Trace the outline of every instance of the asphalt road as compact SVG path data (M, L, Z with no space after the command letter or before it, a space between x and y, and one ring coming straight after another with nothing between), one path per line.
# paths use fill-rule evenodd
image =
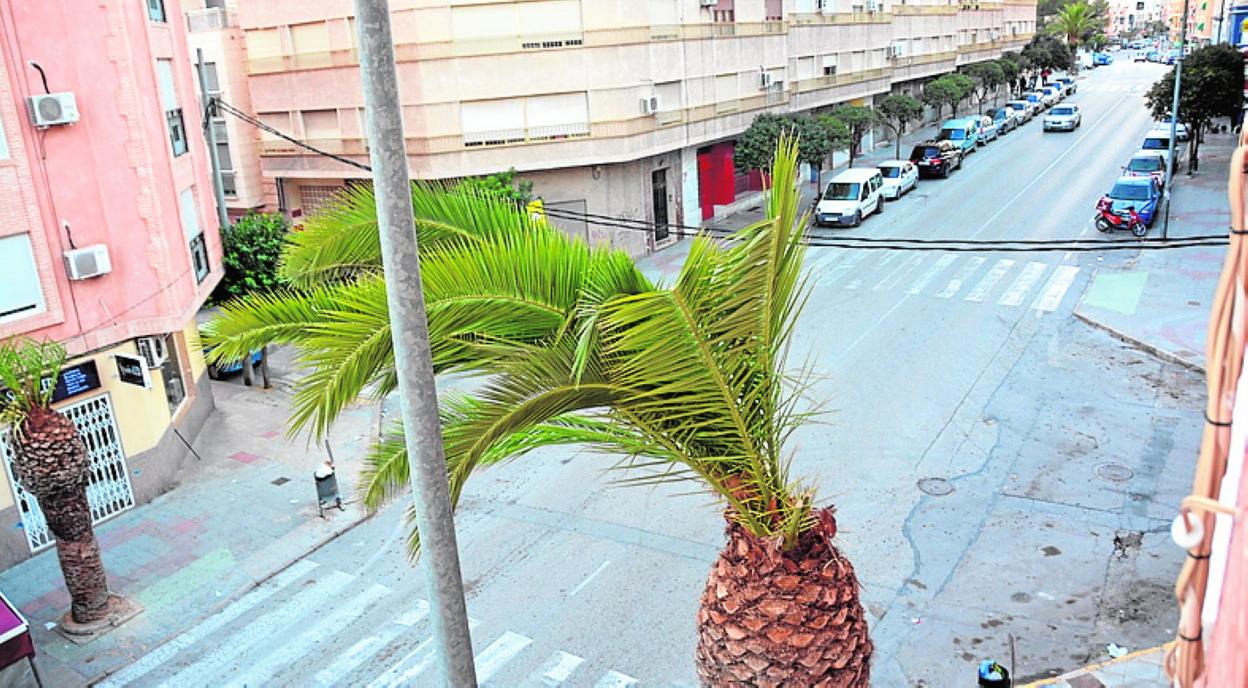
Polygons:
M1015 637L1019 677L1045 677L1098 658L1110 641L1135 649L1166 641L1174 606L1167 594L1181 558L1164 531L1190 478L1200 427L1200 385L1196 375L1128 348L1071 318L1071 311L1099 261L1129 261L1133 253L1020 254L869 251L811 248L808 257L813 295L796 332L794 359L816 377L809 395L827 414L795 436L793 474L810 476L823 502L837 505L841 545L858 568L877 646L873 685L971 685L980 658L1008 659L1007 637ZM505 686L693 685L694 614L706 576L722 542L722 516L711 498L672 487L613 487L612 457L552 448L490 471L471 483L457 521L479 670L483 684ZM402 509L391 507L122 673L136 685L428 685L432 679L422 577L401 555ZM1122 62L1082 78L1074 101L1084 110L1084 127L1073 133L1042 134L1038 119L978 151L948 180L922 181L917 190L854 230L821 230L882 237L1065 238L1091 234L1092 209L1149 126L1141 95L1162 68ZM646 261L654 274L674 275L686 244Z

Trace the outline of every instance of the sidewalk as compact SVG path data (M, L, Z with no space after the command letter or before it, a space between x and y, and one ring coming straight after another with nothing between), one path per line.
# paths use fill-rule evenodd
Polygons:
M1074 313L1078 318L1159 357L1203 371L1205 339L1214 289L1222 268L1226 247L1142 251L1136 256L1112 263L1109 256L1093 279ZM1236 138L1232 133L1208 134L1201 150L1200 171L1191 177L1181 171L1174 176L1169 238L1200 235L1226 236L1229 220L1226 192L1226 174ZM1161 219L1150 232L1150 237L1161 236Z
M1099 663L1053 678L1030 684L1029 687L1052 686L1063 688L1139 688L1169 685L1163 666L1167 645L1130 653L1117 659Z
M30 621L43 682L48 687L86 686L185 631L269 577L358 523L365 514L354 498L361 457L377 432L377 405L358 405L345 411L330 437L346 511L330 510L319 519L312 473L324 457L324 449L284 437L292 377L286 355L273 354L274 389L244 388L238 375L212 385L217 408L194 444L203 461L190 470L179 486L149 503L127 511L96 528L111 589L141 603L145 612L112 632L85 645L71 643L51 628L70 605L53 547L0 574L0 588Z

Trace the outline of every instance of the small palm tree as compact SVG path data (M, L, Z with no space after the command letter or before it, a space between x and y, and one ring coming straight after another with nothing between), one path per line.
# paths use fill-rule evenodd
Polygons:
M1085 39L1098 28L1098 22L1092 7L1082 0L1078 0L1061 8L1052 18L1048 25L1051 32L1064 38L1073 53Z
M707 685L810 685L867 686L872 647L852 565L832 544L837 529L831 508L816 508L813 489L789 477L786 439L809 415L799 408L798 388L783 370L788 341L805 296L801 272L804 222L797 217L796 143L784 138L775 157L768 219L737 233L726 245L706 237L696 239L681 273L670 288L655 287L622 252L594 249L489 198L417 185L414 195L435 368L463 370L485 377L475 395L447 398L443 404L443 429L452 501L456 503L473 472L550 444L584 444L623 458L623 467L641 472L624 482L695 481L723 500L728 544L712 570L698 614L697 670ZM321 430L367 385L383 392L394 388L384 294L376 269L375 230L366 192L360 190L319 221L290 250L286 264L291 280L316 274L331 276L308 291L252 297L228 306L208 330L214 357L239 358L262 343L294 341L311 373L300 383L293 425ZM408 463L401 434L380 442L368 458L363 487L366 505L377 509L408 485ZM420 542L414 531L409 542L414 553Z
M110 596L86 492L90 471L88 455L83 439L72 421L51 407L52 391L66 358L65 349L53 341L8 340L0 344L0 381L8 391L0 417L0 427L6 426L15 457L13 470L23 489L34 495L56 540L58 559L71 599L70 621L85 626L105 621L115 610L114 596Z

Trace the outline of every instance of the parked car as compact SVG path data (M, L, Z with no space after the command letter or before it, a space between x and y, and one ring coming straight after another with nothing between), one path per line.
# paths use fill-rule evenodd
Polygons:
M1015 110L1018 114L1020 125L1030 120L1036 114L1036 109L1033 103L1024 99L1011 100L1006 103L1007 106Z
M207 374L211 380L219 380L226 376L242 372L244 368L243 361L239 360L234 362L218 364L215 363L207 365ZM250 352L252 365L258 368L262 361L263 356L260 350ZM202 353L207 354L211 349L211 347L205 347Z
M1044 94L1037 91L1024 93L1023 98L1029 102L1034 103L1036 110L1035 114L1039 114L1042 110L1047 109L1049 104L1045 102L1043 98Z
M953 142L946 140L931 139L917 143L912 150L909 160L916 165L920 177L926 176L947 178L952 170L961 167L963 155L962 148Z
M977 144L984 145L988 142L998 138L1001 132L993 119L986 115L979 116L980 126Z
M1104 52L1097 52L1093 54L1093 63L1098 66L1109 65L1113 63L1114 59L1111 54Z
M1105 204L1115 213L1121 214L1134 210L1147 227L1151 227L1155 221L1162 196L1161 184L1152 177L1137 177L1125 176L1119 178L1109 192L1102 199L1098 206Z
M1150 151L1144 151L1134 154L1123 170L1124 176L1139 177L1149 176L1155 179L1164 187L1166 168L1166 152Z
M1077 81L1072 77L1059 77L1054 81L1062 84L1064 89L1068 95L1073 94L1077 92Z
M991 120L995 126L999 134L1007 133L1018 125L1018 121L1014 116L1013 110L1007 106L1000 108L993 108L986 111L985 116Z
M936 138L940 140L949 141L960 147L964 155L973 152L978 144L978 133L981 125L974 117L946 120Z
M1043 128L1045 132L1062 130L1073 131L1081 126L1081 114L1077 105L1060 105L1053 108L1045 117L1043 123Z
M1133 62L1145 62L1149 61L1147 55L1144 51L1139 51L1134 54Z
M836 175L828 184L816 207L814 217L816 226L835 225L857 227L867 215L882 210L884 200L882 195L883 181L879 168L851 168Z
M1041 92L1051 99L1051 105L1055 105L1064 100L1065 96L1064 88L1059 84L1050 84L1050 85L1042 87Z
M1175 123L1175 130L1176 140L1182 142L1190 141L1190 133L1188 127L1182 122ZM1157 121L1154 126L1155 130L1169 132L1172 118L1170 115L1166 115Z
M1168 127L1164 129L1154 129L1146 134L1140 148L1143 151L1160 151L1168 154L1170 147L1170 141L1169 130ZM1176 146L1176 151L1180 150Z
M916 187L919 175L917 166L909 160L887 160L882 162L877 166L882 176L883 184L883 195L885 199L892 200L898 199L908 191Z
M1147 62L1162 62L1161 54L1155 50L1151 50L1146 53L1146 58L1145 58Z

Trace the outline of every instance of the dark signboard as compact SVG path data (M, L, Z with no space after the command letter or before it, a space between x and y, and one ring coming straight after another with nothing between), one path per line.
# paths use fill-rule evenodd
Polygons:
M52 397L53 403L97 389L101 386L98 370L94 360L87 360L83 362L63 369L56 383Z
M114 355L120 381L124 383L146 388L148 383L145 360L140 356Z

